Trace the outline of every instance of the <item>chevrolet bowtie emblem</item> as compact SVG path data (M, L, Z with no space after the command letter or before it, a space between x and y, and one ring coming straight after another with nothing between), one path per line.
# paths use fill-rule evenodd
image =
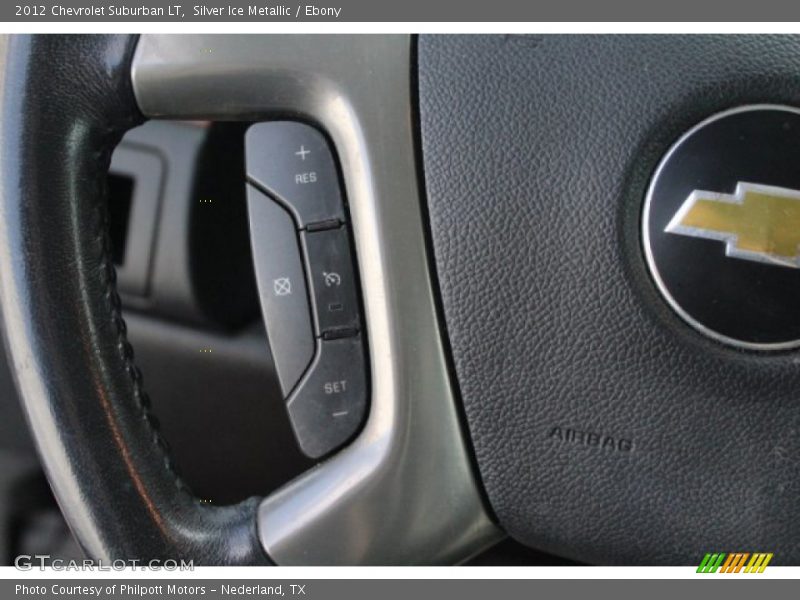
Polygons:
M739 182L733 194L726 194L697 190L692 192L665 228L665 232L725 242L725 256L793 268L800 268L800 191L767 185Z
M690 129L669 148L656 169L644 200L642 215L642 247L654 284L677 315L703 335L736 347L762 351L800 348L800 173L797 158L800 154L800 108L768 105L738 107L712 116Z

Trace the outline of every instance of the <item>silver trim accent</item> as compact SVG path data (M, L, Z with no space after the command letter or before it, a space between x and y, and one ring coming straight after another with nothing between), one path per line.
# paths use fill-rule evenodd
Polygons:
M641 224L644 251L648 267L656 286L675 313L697 331L713 339L736 347L753 350L782 350L800 347L800 339L791 341L771 344L747 342L735 339L717 332L707 327L696 320L684 310L672 296L660 276L652 251L648 227L651 200L655 185L664 167L678 147L696 132L712 122L738 113L765 110L777 110L800 114L800 109L785 105L771 104L757 104L743 106L723 111L715 114L697 124L679 138L670 148L659 163L651 178L645 198ZM667 227L668 230L677 215L672 218ZM680 212L692 196L681 206Z
M258 533L269 556L281 565L454 563L462 561L501 539L501 533L487 516L473 471L447 369L428 266L414 157L410 36L318 35L310 36L144 35L134 57L132 78L140 110L148 117L194 119L256 119L292 115L318 122L331 137L340 159L347 192L364 297L370 357L372 398L369 417L361 433L348 447L264 500L258 516Z

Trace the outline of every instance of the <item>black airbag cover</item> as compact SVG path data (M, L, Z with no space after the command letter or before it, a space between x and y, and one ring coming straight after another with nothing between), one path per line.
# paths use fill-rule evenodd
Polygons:
M762 354L724 347L692 330L673 313L658 294L644 265L640 232L642 202L651 173L667 148L687 129L713 113L739 105L767 102L800 106L800 38L751 36L568 36L514 37L422 36L418 46L421 137L434 254L452 356L483 483L500 524L519 542L592 563L698 564L706 551L774 551L776 564L800 564L800 369L798 352Z

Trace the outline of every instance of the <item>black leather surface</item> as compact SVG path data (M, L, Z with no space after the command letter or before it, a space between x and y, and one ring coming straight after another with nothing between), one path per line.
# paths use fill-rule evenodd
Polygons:
M20 393L52 486L73 531L91 557L120 559L193 559L196 564L256 564L266 562L255 532L257 498L227 509L205 505L194 498L175 475L155 422L126 338L107 245L104 200L105 178L111 151L124 131L140 121L130 83L130 62L136 38L124 36L12 36L3 67L2 130L0 137L0 260L1 301L7 345Z
M748 103L781 102L800 106L800 39L795 37L734 36L712 37L439 37L421 36L418 49L422 146L435 258L454 363L481 474L491 504L502 526L517 540L548 551L594 563L698 564L705 551L774 551L776 564L800 564L800 353L764 354L733 350L706 339L677 319L657 293L645 268L639 237L640 212L650 173L671 143L689 127L717 111ZM550 435L555 427L574 429L632 441L632 450L619 450L566 441Z

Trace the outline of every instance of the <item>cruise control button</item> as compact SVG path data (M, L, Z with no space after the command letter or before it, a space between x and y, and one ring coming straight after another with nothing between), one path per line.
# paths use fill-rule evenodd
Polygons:
M296 228L290 214L272 199L248 185L247 190L251 240L255 270L261 304L276 371L285 398L291 392L313 359L315 344L305 279Z
M246 162L247 174L251 181L262 187L291 209L301 229L309 224L336 220L344 222L344 213L336 168L332 154L323 135L311 126L291 121L277 121L256 124L250 127L246 134Z
M344 226L336 229L313 232L303 232L302 237L306 252L307 270L312 291L316 332L318 336L335 329L359 329L359 312L348 232Z
M289 400L288 409L292 426L301 449L308 457L317 458L329 453L345 442L356 432L364 417L366 406L366 380L363 350L360 336L331 340L319 340L319 353L311 368Z

